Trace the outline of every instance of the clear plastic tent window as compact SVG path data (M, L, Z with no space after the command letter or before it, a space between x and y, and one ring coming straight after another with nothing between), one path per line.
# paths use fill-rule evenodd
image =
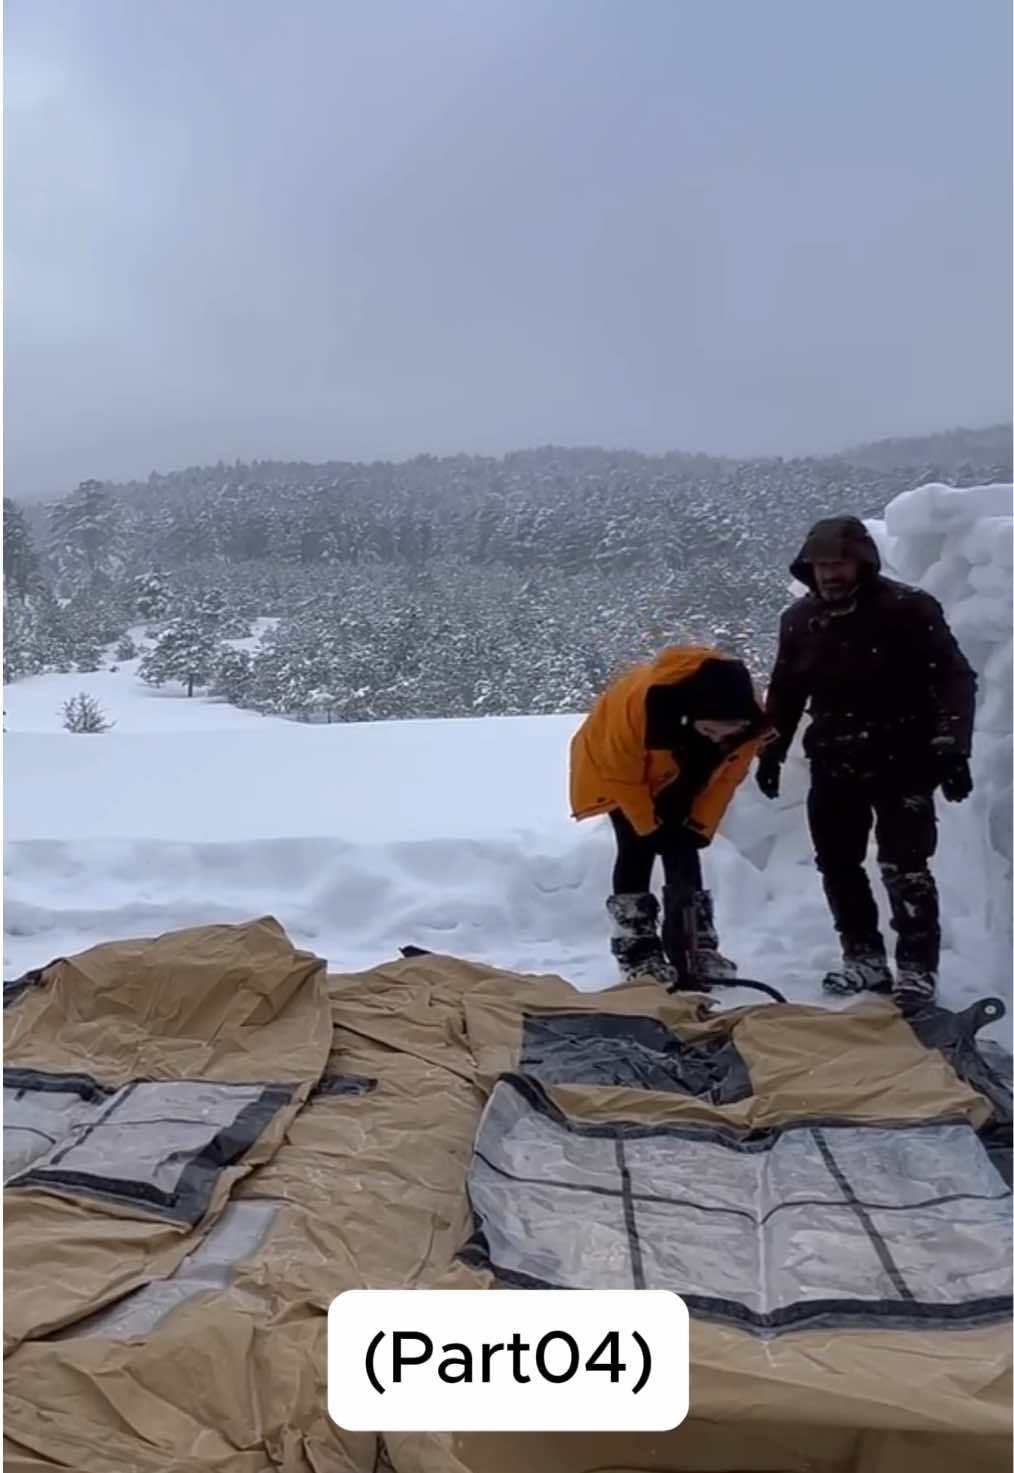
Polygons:
M254 1257L274 1224L284 1204L274 1200L230 1201L206 1236L167 1279L155 1279L90 1315L50 1334L53 1340L88 1338L123 1341L150 1335L173 1311L203 1295L229 1286L235 1266Z
M565 1119L531 1080L510 1077L497 1083L481 1119L468 1181L476 1231L466 1256L489 1264L500 1282L571 1289L667 1288L683 1295L692 1313L763 1333L812 1326L966 1326L1007 1318L1011 1312L1011 1194L971 1127L961 1123L901 1126L810 1123L745 1134L703 1125L657 1127L588 1123Z
M8 1183L59 1146L76 1128L90 1124L101 1107L94 1099L84 1099L75 1089L30 1089L5 1087L3 1138L4 1182Z
M258 1084L215 1084L198 1081L136 1082L111 1092L80 1076L46 1075L14 1070L4 1072L4 1174L6 1187L37 1186L128 1203L168 1218L196 1223L203 1215L219 1173L245 1153L292 1094L290 1087Z

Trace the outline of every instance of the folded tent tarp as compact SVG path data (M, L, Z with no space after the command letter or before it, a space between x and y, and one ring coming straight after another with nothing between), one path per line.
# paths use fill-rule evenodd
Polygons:
M981 1017L938 1013L913 1027L883 1000L840 1010L766 1003L714 1015L701 997L670 997L648 984L581 995L560 978L521 976L443 956L417 955L357 975L333 976L267 920L108 945L53 964L10 992L5 1017L5 1466L12 1469L153 1470L234 1473L393 1469L398 1473L661 1469L681 1473L893 1473L920 1461L931 1470L1009 1468L1011 1449L1010 1082L973 1036ZM670 1434L352 1434L334 1426L325 1412L325 1311L343 1288L515 1286L676 1288L692 1308L691 1415Z

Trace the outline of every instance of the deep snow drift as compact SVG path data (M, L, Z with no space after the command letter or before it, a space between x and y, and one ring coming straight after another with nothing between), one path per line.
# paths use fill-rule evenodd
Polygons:
M576 825L567 812L567 748L577 717L509 718L306 727L143 686L130 662L114 672L30 678L6 688L5 977L98 941L206 922L275 914L296 942L323 954L340 971L372 966L408 942L527 972L556 973L589 990L614 981L604 906L613 855L606 822ZM943 902L944 940L941 997L949 1006L993 992L1010 997L1011 903L1011 486L958 489L928 485L897 498L873 529L892 573L935 593L980 677L973 799L955 808L940 801L941 837L936 869ZM830 1003L819 991L818 977L836 958L834 938L811 857L803 807L806 777L796 743L777 803L767 803L748 778L704 864L716 898L724 945L746 974L771 982L793 999ZM73 736L60 729L59 706L81 688L96 696L116 727L100 736ZM728 992L729 1002L754 1001L755 994Z

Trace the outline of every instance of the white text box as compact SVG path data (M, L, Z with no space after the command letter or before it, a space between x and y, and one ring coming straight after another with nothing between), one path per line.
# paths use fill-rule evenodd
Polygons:
M334 1423L349 1431L668 1431L681 1424L689 1411L689 1316L683 1300L669 1291L437 1290L355 1291L338 1295L328 1308L328 1412Z

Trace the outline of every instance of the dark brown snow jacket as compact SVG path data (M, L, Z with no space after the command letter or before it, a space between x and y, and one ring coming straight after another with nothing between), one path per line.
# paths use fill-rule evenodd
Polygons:
M935 786L936 761L932 742L945 738L959 754L970 757L977 679L948 626L939 603L928 593L882 576L877 544L859 519L839 516L816 523L790 567L793 576L813 590L792 604L782 615L778 650L766 700L766 714L778 734L767 752L783 760L807 705L811 719L802 745L813 766L844 776L891 777L914 789ZM855 597L841 606L826 603L815 591L812 562L816 557L855 556L862 571Z

